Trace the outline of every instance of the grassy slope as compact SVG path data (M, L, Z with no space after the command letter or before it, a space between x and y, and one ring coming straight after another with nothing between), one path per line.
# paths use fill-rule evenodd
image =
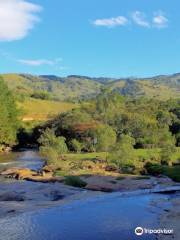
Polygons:
M64 100L70 99L85 98L95 96L100 90L103 86L103 84L95 80L85 78L71 77L63 78L59 78L59 80L48 79L44 79L37 76L27 75L9 74L5 74L1 75L7 83L10 89L17 93L22 93L28 95L32 94L34 91L41 90L49 91L52 96L53 97L61 101L66 101ZM114 90L118 90L121 94L135 96L145 96L151 98L156 98L162 100L173 98L178 98L180 93L180 86L179 82L180 74L176 77L155 77L151 79L144 79L132 81L130 85L126 85L127 79L120 80L116 81L104 82L105 86L112 88Z
M46 100L35 99L31 98L27 98L25 101L20 103L20 102L17 103L19 108L23 110L23 119L24 121L39 120L46 120L53 116L58 114L72 109L79 106L76 104L64 102L61 102Z
M1 75L7 84L10 89L17 93L22 93L27 95L31 95L34 91L48 91L51 95L52 97L61 101L64 101L72 99L83 98L90 96L95 96L100 90L101 84L95 81L90 80L86 79L70 78L55 80L49 79L44 79L40 77L31 75L6 74Z

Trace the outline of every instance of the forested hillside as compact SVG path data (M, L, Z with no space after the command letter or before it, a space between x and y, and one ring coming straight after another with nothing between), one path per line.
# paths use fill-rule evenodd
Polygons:
M105 88L109 88L117 92L122 95L126 96L137 97L135 98L144 96L150 98L154 98L162 100L166 100L172 98L176 98L180 96L180 74L177 74L165 76L158 76L150 78L124 78L120 79L106 78L92 78L84 76L78 76L74 75L66 77L61 77L48 75L36 76L24 74L4 74L2 76L5 81L8 85L10 89L22 96L32 96L38 98L50 98L54 100L67 101L75 101L84 99L88 99L94 97L100 93L101 89Z

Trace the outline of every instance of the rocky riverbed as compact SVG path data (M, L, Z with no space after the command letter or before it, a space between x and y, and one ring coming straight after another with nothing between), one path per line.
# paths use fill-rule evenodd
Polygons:
M40 170L43 165L42 160L38 157L37 153L26 152L19 155L17 161L19 165L3 164L3 171L5 165L8 171L15 169L21 170L20 175L12 175L20 180L5 177L9 175L0 176L0 223L11 223L17 219L16 232L19 237L13 236L12 240L26 239L36 239L35 236L28 232L27 238L18 231L19 224L18 221L23 218L23 222L27 222L27 225L32 224L34 231L43 231L38 227L41 222L38 215L35 214L37 211L44 214L48 222L50 218L55 225L58 218L60 220L60 208L64 209L65 206L73 207L76 201L78 205L78 209L76 213L78 218L83 221L84 218L92 217L93 221L88 223L92 226L96 221L109 222L104 227L109 229L110 239L118 239L118 233L124 236L123 240L130 239L126 236L136 239L131 225L136 226L144 223L139 218L138 207L142 212L141 218L146 222L142 227L169 228L173 228L174 232L173 235L166 236L162 235L155 236L145 235L142 239L170 239L180 239L179 223L180 221L180 197L178 193L180 185L174 182L170 179L162 176L158 177L141 178L134 176L129 176L117 179L117 177L96 175L81 176L81 179L87 183L86 187L82 189L65 185L62 178L54 178L52 175L47 178L47 171L44 175ZM51 230L45 235L37 239L43 239L53 240L66 239L66 229L62 233L63 237L59 238L60 231L56 228L55 237L51 237ZM9 224L2 232L3 240L9 239L9 232L12 232L12 228L8 228ZM96 208L97 204L97 215L99 210L101 214L99 217L95 215L91 216L88 212L84 215L88 209ZM36 225L35 230L31 220L27 220L31 214L40 222ZM89 236L85 238L85 231L77 226L77 229L82 230L82 238L77 239L90 239L92 233L88 232ZM74 224L74 218L65 213L65 217L62 220L66 219ZM119 225L119 229L114 229L114 225L117 225L117 221L121 221L122 225ZM64 230L64 226L68 227L68 222L61 225ZM22 171L24 175L26 180L22 180ZM37 157L38 166L34 164ZM107 210L107 206L112 208L111 211ZM31 180L31 176L27 176L30 172L33 176ZM95 229L95 232L99 233L99 229ZM124 201L127 201L126 205L124 207ZM83 210L85 204L87 208ZM35 174L36 179L33 179ZM26 224L24 227L26 231ZM76 235L78 233L74 230ZM131 212L127 212L131 209Z

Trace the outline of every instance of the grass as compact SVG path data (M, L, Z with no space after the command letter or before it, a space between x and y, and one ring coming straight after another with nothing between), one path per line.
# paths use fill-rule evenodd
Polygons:
M151 160L160 161L160 155L161 149L159 148L156 148L152 149L137 149L135 152L136 157L137 157L142 161L146 161L146 160L150 161ZM180 156L180 147L177 147L176 150L176 152L172 154L171 160L172 162L176 162Z
M64 176L71 175L84 175L89 174L94 175L98 174L107 175L113 175L118 178L116 179L119 180L123 180L125 176L119 176L119 178L117 173L108 172L103 169L102 166L104 163L100 164L99 160L105 161L106 157L106 153L105 152L101 152L99 153L95 152L93 153L72 153L64 154L64 161L60 161L58 167L60 167L62 171L58 171L57 170L56 175ZM161 161L157 159L159 159L160 149L137 149L139 150L135 150L135 153L140 159L136 164L141 167L144 165L143 159L145 159L145 161L150 161L159 163ZM180 148L177 148L177 152L172 156L172 161L175 162L177 161L179 156L180 150ZM148 177L150 176L140 176L136 178L138 179L136 180L146 179L150 178ZM89 169L85 167L89 165L93 167ZM151 158L156 159L158 160L156 161L152 160ZM167 173L170 175L171 171Z
M104 152L94 152L92 153L69 153L64 155L66 159L67 158L69 160L86 160L95 161L99 159L105 160L106 156L106 153Z
M23 112L23 121L42 121L47 120L52 117L60 113L68 111L74 108L78 107L78 105L76 104L65 102L61 102L49 100L44 100L31 98L27 98L23 103L17 102L18 106Z

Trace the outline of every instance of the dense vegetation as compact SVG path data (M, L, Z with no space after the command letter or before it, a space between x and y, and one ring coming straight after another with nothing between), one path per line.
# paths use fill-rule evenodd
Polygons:
M19 125L18 116L18 112L16 108L15 102L11 92L8 89L8 88L2 79L0 79L0 151L7 147L7 146L11 147L12 146L16 143L16 138L17 132Z
M147 162L151 162L152 164L169 165L180 160L178 149L180 145L179 139L180 119L179 110L180 100L174 100L162 101L154 99L149 100L144 98L133 99L125 98L114 92L109 90L104 90L94 99L82 103L80 108L61 114L40 128L36 129L35 133L41 135L41 132L53 129L54 137L63 137L67 146L69 151L80 152L105 152L106 154L104 161L113 168L124 173L146 173L149 171ZM147 156L137 156L136 149L153 150L158 149L158 156L154 154L147 154ZM62 154L67 152L65 150Z
M102 78L92 79L87 77L71 76L64 78L52 76L10 75L4 75L5 81L13 92L11 93L5 83L1 79L0 84L1 95L0 96L1 109L0 116L0 146L12 146L19 143L19 147L36 144L40 145L40 151L46 158L49 164L57 166L61 168L61 174L68 174L85 168L92 169L98 166L108 171L116 171L121 173L164 174L171 176L175 179L179 179L175 165L179 164L180 160L180 100L177 98L170 98L174 93L174 97L178 96L179 90L179 75L175 75L169 76L169 82L165 76L142 80L122 79L119 80ZM17 102L23 116L23 121L19 125L18 116L18 111L14 102ZM59 99L68 99L69 102L59 102ZM79 102L73 104L71 100ZM70 179L70 181L75 181L78 179Z

